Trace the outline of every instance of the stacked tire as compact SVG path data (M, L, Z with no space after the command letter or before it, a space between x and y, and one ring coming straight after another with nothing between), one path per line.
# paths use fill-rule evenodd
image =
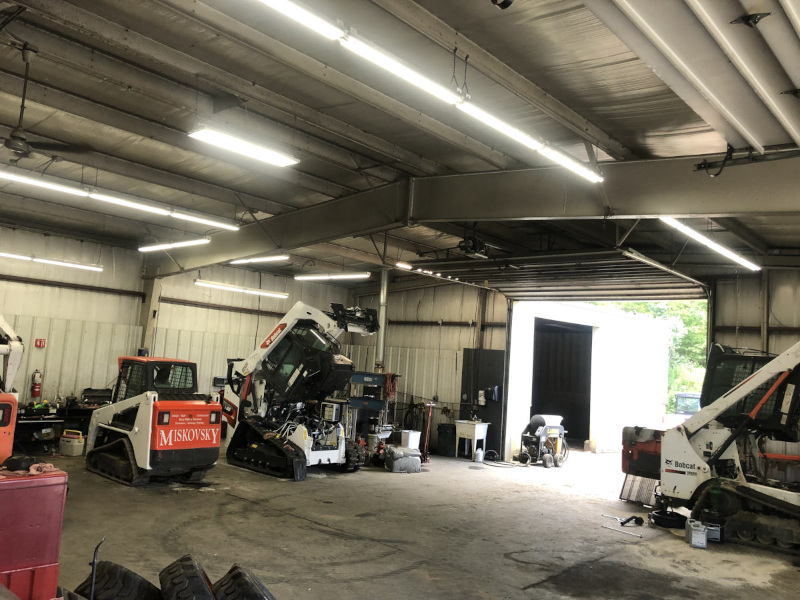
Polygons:
M164 568L159 574L160 589L141 576L117 563L102 561L97 564L95 575L93 600L276 600L265 585L248 569L235 563L222 578L212 584L200 564L190 555L185 555ZM88 600L92 595L92 574L73 591L59 589L60 596L66 600Z

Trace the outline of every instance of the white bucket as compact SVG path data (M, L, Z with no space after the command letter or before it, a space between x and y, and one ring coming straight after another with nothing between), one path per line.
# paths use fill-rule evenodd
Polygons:
M473 458L473 462L483 463L484 459L484 452L482 449L478 448L475 452Z
M421 432L413 430L402 430L401 435L401 447L419 449L419 447Z

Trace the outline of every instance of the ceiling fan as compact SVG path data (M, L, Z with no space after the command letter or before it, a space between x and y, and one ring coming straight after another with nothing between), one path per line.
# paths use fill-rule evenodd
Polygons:
M17 126L12 129L8 137L2 140L3 147L11 151L14 155L12 162L16 162L33 154L42 154L49 155L49 153L69 152L74 153L91 151L90 147L54 142L29 142L23 128L23 123L30 66L36 56L36 48L24 42L20 49L25 66L21 102Z

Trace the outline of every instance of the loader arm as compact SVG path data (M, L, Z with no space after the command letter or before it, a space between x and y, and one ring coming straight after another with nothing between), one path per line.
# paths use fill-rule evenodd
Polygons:
M677 428L683 428L690 437L704 427L724 413L724 412L775 376L793 370L800 362L800 342L798 342L733 388L728 391L716 400L702 409Z
M22 341L4 318L0 315L0 356L3 356L2 374L0 372L0 392L12 392L14 379L21 363L24 349Z
M253 376L262 366L274 350L280 346L280 342L301 324L313 323L316 327L313 332L324 343L335 343L336 338L344 331L365 335L369 335L378 330L377 316L374 310L346 309L340 304L331 304L331 312L326 312L298 301L284 316L276 326L246 358L229 361L227 383L223 396L223 412L230 425L235 427L237 422L244 419L248 411L244 410L248 396L258 397L263 390L253 391L256 384L253 380Z

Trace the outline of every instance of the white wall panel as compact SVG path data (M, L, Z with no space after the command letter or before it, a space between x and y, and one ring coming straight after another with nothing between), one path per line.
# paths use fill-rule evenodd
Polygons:
M50 400L73 393L78 394L86 387L104 387L116 377L118 356L133 353L138 346L142 330L138 325L141 298L0 280L0 311L23 339L25 351L15 386L21 393L21 402L29 401L31 374L36 368L44 372L42 398ZM17 260L0 258L0 274L50 281L136 291L141 291L141 258L138 252L77 240L0 227L0 251L62 260L102 265L104 270L99 273ZM35 338L47 339L43 350L34 347Z
M387 347L419 347L433 349L459 350L476 347L477 333L474 324L478 316L478 288L453 284L455 285L389 293L387 309L389 324L387 335ZM507 311L505 297L495 292L489 292L486 305L485 322L506 323ZM505 327L485 327L483 347L487 349L505 349ZM464 327L425 325L391 325L391 321L464 322ZM379 301L376 294L357 298L357 302L361 307L378 309ZM353 339L353 345L374 345L374 339Z
M6 314L6 318L25 343L23 361L15 385L20 394L20 401L26 404L30 399L31 375L36 368L43 372L42 398L52 402L57 396L65 397L71 394L79 395L86 387L103 388L114 382L118 370L117 357L133 353L138 345L141 334L140 326L126 324L100 323L92 321L58 319ZM37 337L47 338L45 349L34 348L33 340Z
M720 280L717 284L716 324L722 326L756 326L760 324L761 316L761 306L760 279L756 277L738 278L732 280Z

